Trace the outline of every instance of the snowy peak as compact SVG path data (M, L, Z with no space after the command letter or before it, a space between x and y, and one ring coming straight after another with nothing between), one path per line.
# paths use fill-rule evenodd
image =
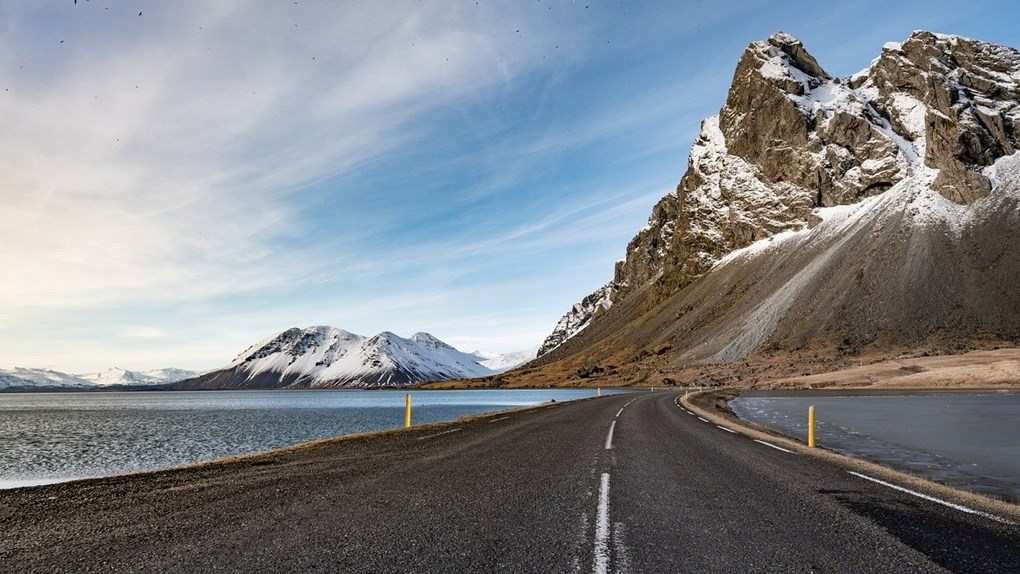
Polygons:
M425 332L419 332L412 335L410 339L418 344L435 348L441 348L452 349L454 348L430 334Z
M271 384L273 378L282 386L309 386L314 387L403 385L426 381L476 377L491 374L491 370L481 365L473 355L461 352L430 334L421 331L406 339L387 331L368 338L332 327L318 326L303 329L292 328L249 348L229 365L249 381L261 380L261 384Z
M764 41L755 42L749 45L744 56L758 62L757 70L763 77L781 82L791 82L789 91L802 93L815 87L832 78L806 50L800 40L787 33L779 32Z
M879 56L868 69L851 78L852 86L869 95L887 115L899 134L925 143L921 155L924 165L933 171L935 190L955 203L969 204L989 194L992 183L980 172L1001 157L1014 153L1020 146L1020 52L1011 48L956 36L916 30L905 42L886 43Z

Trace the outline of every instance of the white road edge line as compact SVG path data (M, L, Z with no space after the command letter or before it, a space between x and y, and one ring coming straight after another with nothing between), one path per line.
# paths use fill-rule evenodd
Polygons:
M491 425L492 422L493 423L509 419L511 417L507 416L503 416L505 417L496 418L489 421Z
M995 515L987 513L961 505L957 504L915 491L875 478L853 471L848 471L849 474L898 491L966 513L983 517L998 522L1009 525L1014 525L1015 523Z
M708 423L710 422L706 419L700 416L697 417L701 422Z
M605 443L605 449L608 450L613 449L612 444L616 422L616 420L613 420L610 426Z
M449 430L420 437L418 437L418 440L423 440L440 436L456 432L463 430L460 428L457 428Z
M796 454L794 452L784 448L765 441L760 440L756 439L753 439L755 442L774 449L790 454Z
M596 523L594 538L594 565L593 570L595 574L607 574L609 565L609 550L608 543L610 531L609 508L610 473L602 473L597 510Z
M686 411L688 415L695 416L696 416L693 412L689 411Z
M723 426L717 425L716 424L717 428L718 428L722 430L733 434L737 434L736 432L730 429Z

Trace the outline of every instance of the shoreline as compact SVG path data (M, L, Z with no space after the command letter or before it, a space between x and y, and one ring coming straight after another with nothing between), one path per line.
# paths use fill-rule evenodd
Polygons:
M728 387L703 390L678 395L677 404L686 408L716 424L723 425L754 440L767 440L800 455L810 456L831 462L853 472L865 472L874 477L897 484L904 484L928 496L935 497L1009 521L1020 525L1020 504L1015 503L941 483L886 466L869 460L849 455L821 446L810 448L799 440L774 429L742 419L729 408L728 403L738 396L751 396L748 389ZM861 392L846 396L889 395L950 394L981 392L981 390L967 388L963 389L883 389L889 392L873 393L873 389L858 388L854 389L829 389L824 393L803 389L782 391L788 396L839 396L849 390ZM1020 389L999 389L985 389L994 392L1020 392ZM758 390L760 396L779 396L770 391Z
M41 478L37 480L11 480L16 486L3 486L5 479L0 478L0 491L8 491L32 488L42 488L56 485L61 486L73 483L97 483L101 481L116 481L151 478L160 475L185 471L199 471L234 464L257 463L261 461L269 461L305 450L323 446L327 446L355 440L380 438L402 433L413 433L423 431L441 430L456 425L548 408L555 405L590 400L597 397L579 397L579 398L560 401L554 399L536 404L502 409L474 415L461 416L454 419L414 425L407 428L399 427L351 433L303 441L295 444L246 453L231 455L162 468L156 468L104 475L66 478ZM302 389L330 391L339 389ZM283 391L288 389L265 389Z

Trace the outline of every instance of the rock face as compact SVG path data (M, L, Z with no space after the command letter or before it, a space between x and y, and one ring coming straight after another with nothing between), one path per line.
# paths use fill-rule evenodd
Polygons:
M1017 148L1020 131L1020 53L1010 48L959 37L917 31L901 44L887 43L881 55L868 70L852 77L852 85L870 96L889 117L898 132L917 144L925 166L939 171L934 183L935 190L954 202L967 204L987 195L991 187L989 179L980 173L981 168L992 165L997 158L1014 153Z
M586 328L593 318L597 315L611 307L613 295L617 286L611 282L586 297L572 307L559 321L551 334L545 339L537 352L537 356L541 356L556 348L575 334Z
M177 383L175 388L185 389L238 388L315 388L401 386L420 382L484 376L494 372L479 363L476 356L461 352L428 333L417 333L406 339L386 331L372 337L365 337L329 326L293 328L246 349L226 368Z
M676 190L658 201L646 226L628 244L625 259L617 263L607 299L604 287L581 302L561 320L543 348L547 352L592 323L590 316L582 321L577 309L596 297L606 309L640 290L644 296L660 302L703 276L727 254L785 231L804 230L819 223L813 209L855 204L888 190L907 179L916 180L954 203L968 205L988 195L993 185L984 169L1017 149L1020 132L1020 53L1012 49L968 39L919 31L902 43L888 43L870 67L848 79L832 78L793 36L782 33L749 45L738 63L726 101L719 114L705 120L690 153L688 168Z

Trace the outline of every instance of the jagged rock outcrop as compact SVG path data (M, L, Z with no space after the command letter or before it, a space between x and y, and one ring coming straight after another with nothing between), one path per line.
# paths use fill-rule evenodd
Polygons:
M612 291L606 308L640 290L644 296L661 301L703 276L727 254L780 232L806 229L819 222L812 209L856 203L889 190L904 180L914 179L957 204L969 204L988 195L992 185L984 169L1017 149L1020 123L1020 53L1012 49L968 39L918 31L902 43L888 43L870 67L848 79L832 78L795 37L782 33L749 45L738 63L726 101L719 114L704 120L689 157L688 168L676 190L658 201L646 226L629 242L625 259L616 264ZM592 323L576 321L572 335Z
M582 330L599 314L610 308L612 304L612 299L617 287L613 282L609 282L573 306L559 321L553 331L543 342L538 351L537 356L541 356L556 348L575 334Z
M852 78L852 86L870 96L879 108L889 116L898 133L917 143L925 166L939 171L933 186L944 196L958 203L969 203L987 195L991 187L988 178L980 173L981 168L991 165L997 158L1011 154L1017 149L1020 130L1020 53L1010 48L964 38L919 31L912 34L905 42L885 44L881 55L869 69Z

